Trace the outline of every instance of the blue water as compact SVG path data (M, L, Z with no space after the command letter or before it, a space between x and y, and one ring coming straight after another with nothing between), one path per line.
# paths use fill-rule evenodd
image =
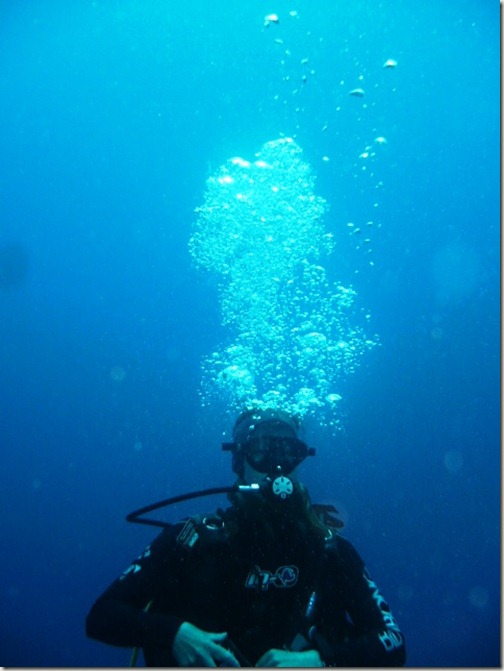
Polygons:
M128 664L129 652L86 640L83 620L94 599L147 543L156 531L126 524L123 517L133 509L172 494L231 482L229 455L219 451L231 423L222 407L200 408L200 360L225 340L215 280L195 268L186 248L208 176L232 155L251 159L264 143L282 136L295 137L317 176L317 192L331 204L325 224L338 242L327 273L357 290L356 310L368 312L381 344L365 355L355 375L339 381L344 429L336 438L312 424L307 437L318 453L303 469L315 501L336 503L347 521L346 534L362 554L406 635L410 666L494 666L500 663L499 227L499 4L490 0L363 1L299 0L177 2L172 0L3 2L0 11L0 316L1 546L0 661L2 665L100 666ZM348 224L363 228L370 242L361 243ZM281 21L264 28L264 16L274 11ZM365 90L364 98L348 95L356 87ZM396 68L382 68L387 59L396 59ZM196 503L211 509L217 502Z

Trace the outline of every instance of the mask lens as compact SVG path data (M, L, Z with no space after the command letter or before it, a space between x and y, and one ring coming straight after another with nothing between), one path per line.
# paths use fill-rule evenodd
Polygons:
M293 438L283 437L263 437L248 440L244 448L245 457L251 468L261 473L272 473L279 465L284 474L288 474L300 464L308 454L308 447L301 441Z

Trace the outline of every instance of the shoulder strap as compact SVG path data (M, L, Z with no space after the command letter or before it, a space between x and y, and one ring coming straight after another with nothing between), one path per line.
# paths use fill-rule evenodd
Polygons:
M207 543L224 542L227 538L227 531L225 527L224 521L220 515L214 513L210 515L196 515L187 519L176 539L177 544L189 551L202 541Z
M133 650L129 666L131 667L135 667L137 662L139 652L139 648L138 646L133 648ZM148 602L144 608L144 612L148 612L150 609L152 605L154 600L153 599Z

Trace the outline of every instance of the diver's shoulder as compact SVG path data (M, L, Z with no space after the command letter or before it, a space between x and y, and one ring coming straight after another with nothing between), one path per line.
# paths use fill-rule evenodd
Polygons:
M227 537L227 532L223 518L218 512L213 512L208 514L198 514L181 520L172 527L168 532L168 538L170 542L175 541L177 546L190 550L198 546L206 545L225 541Z
M358 553L352 542L345 537L340 534L340 532L332 531L330 537L326 538L325 545L328 558L336 558L340 561L352 561L359 557Z

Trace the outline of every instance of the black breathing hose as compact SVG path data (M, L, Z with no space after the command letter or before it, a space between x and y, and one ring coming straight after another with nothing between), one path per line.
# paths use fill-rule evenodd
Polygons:
M144 518L140 520L140 516L161 508L165 507L188 500L201 497L219 494L227 494L234 491L258 491L259 485L251 484L253 485L237 485L222 487L216 487L183 494L168 498L141 508L131 513L126 516L126 521L136 523L166 528L172 525L161 521Z

